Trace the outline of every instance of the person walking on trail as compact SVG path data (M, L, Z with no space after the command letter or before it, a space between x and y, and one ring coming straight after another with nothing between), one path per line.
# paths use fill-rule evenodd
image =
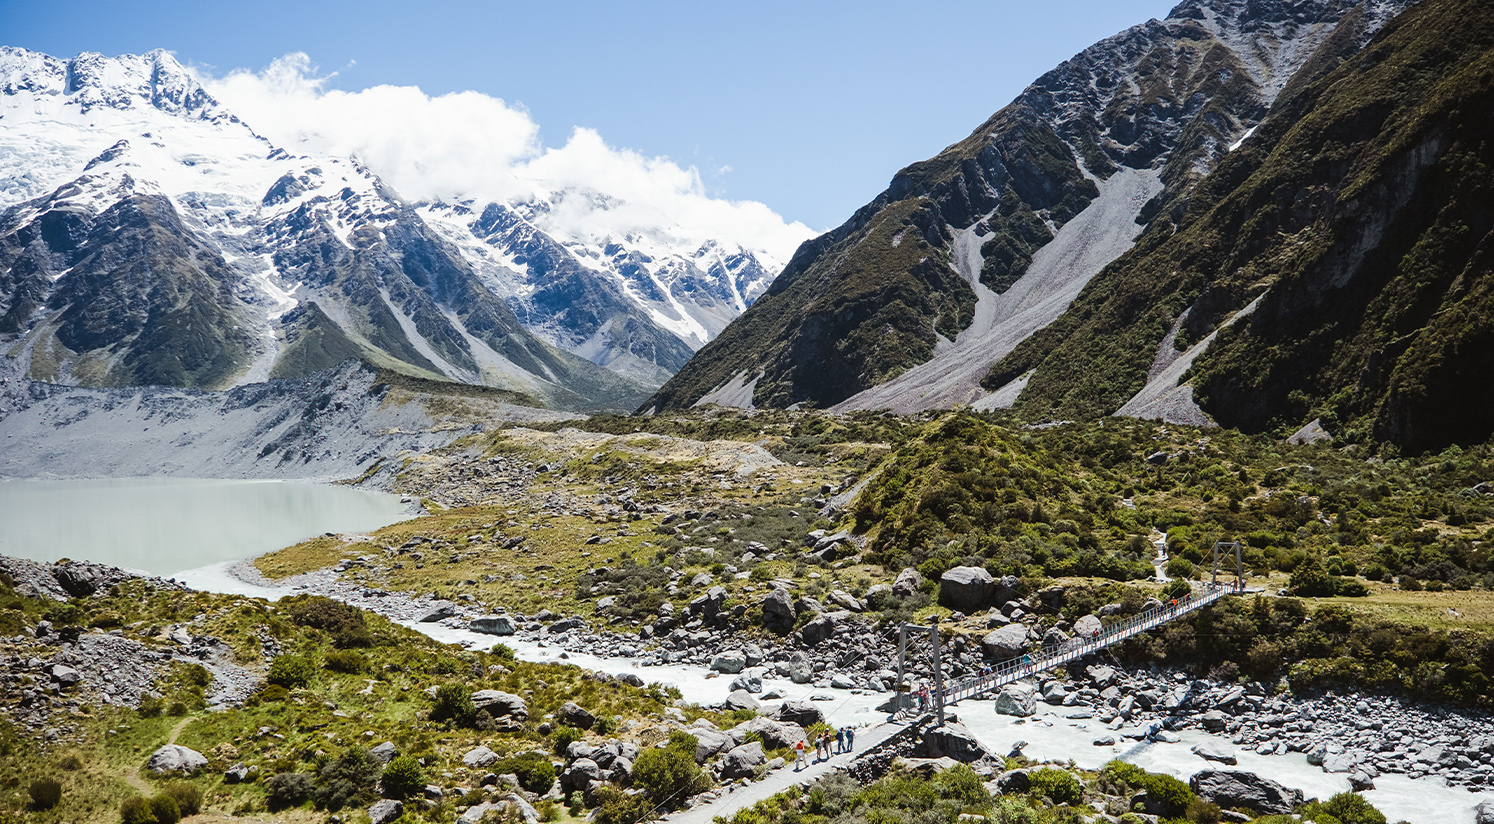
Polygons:
M832 754L832 743L830 734L828 730L827 730L821 734L824 746L826 760L829 760Z
M854 728L849 727L845 729L846 747L846 751L849 752L853 749L854 739Z
M795 743L796 761L795 771L800 771L804 767L806 760L806 744L805 740L801 738Z
M836 734L836 753L840 754L846 751L845 744L845 728L838 728Z

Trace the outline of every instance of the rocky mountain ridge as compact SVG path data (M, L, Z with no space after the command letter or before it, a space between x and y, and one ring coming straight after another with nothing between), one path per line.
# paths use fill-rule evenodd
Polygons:
M1177 6L1165 20L1150 21L1100 42L1042 77L966 139L896 174L888 189L836 230L804 244L766 294L651 399L643 408L678 408L704 402L781 407L796 404L910 411L964 404L1010 406L1022 385L981 387L987 368L1062 314L1093 276L1132 246L1143 227L1179 216L1193 187L1254 129L1299 71L1319 72L1368 39L1409 2L1324 0L1306 3L1194 0Z
M499 386L559 407L628 408L669 375L764 288L774 265L766 255L723 241L686 249L642 232L596 245L546 234L544 203L475 207L408 203L359 162L337 157L292 156L257 134L207 93L191 73L166 52L116 57L88 54L66 60L8 47L0 51L0 327L9 354L27 359L36 379L96 386L156 384L216 388L311 374L353 356L420 376ZM497 212L510 217L504 233L479 218Z

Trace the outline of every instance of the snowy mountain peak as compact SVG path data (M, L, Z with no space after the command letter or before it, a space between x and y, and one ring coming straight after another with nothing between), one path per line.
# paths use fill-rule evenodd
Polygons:
M174 114L188 116L211 116L219 105L176 58L164 50L155 50L143 55L125 55L111 57L88 51L70 59L62 59L24 49L4 47L0 49L0 91L18 103L31 102L38 105L59 104L74 107L82 114L100 107L123 110L146 106Z

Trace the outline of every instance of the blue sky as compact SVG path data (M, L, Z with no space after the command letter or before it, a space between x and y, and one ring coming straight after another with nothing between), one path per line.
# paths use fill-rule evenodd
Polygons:
M958 141L1043 72L1100 38L1169 11L1173 0L1051 0L1047 2L754 2L750 3L412 2L133 2L0 0L4 43L67 57L86 50L113 54L163 48L219 77L237 69L259 71L287 53L305 52L328 88L355 91L378 85L417 86L430 96L473 89L527 110L546 145L564 144L576 126L595 130L607 144L697 169L709 195L762 202L786 218L820 231L835 226L879 192L896 170Z

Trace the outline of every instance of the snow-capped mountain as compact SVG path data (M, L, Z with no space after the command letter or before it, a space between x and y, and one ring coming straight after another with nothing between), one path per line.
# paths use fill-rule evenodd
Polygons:
M668 377L766 288L776 265L759 253L722 244L677 249L664 239L637 234L597 241L557 234L548 204L409 204L354 158L294 155L273 145L208 94L190 72L167 52L109 57L89 53L65 60L17 48L0 48L0 336L8 354L27 358L34 378L93 385L161 384L215 388L318 371L351 356L419 375L502 386L560 405L623 405Z

